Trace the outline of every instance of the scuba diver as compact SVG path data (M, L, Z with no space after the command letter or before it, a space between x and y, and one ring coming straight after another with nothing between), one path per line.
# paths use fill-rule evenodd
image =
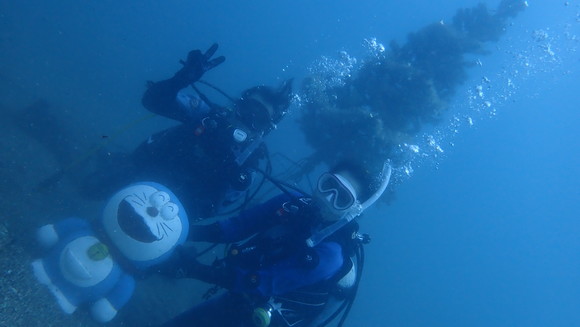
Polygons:
M152 135L130 155L109 156L101 169L90 175L85 186L85 194L108 194L119 186L135 180L153 180L168 186L184 201L189 217L196 219L210 217L224 212L224 208L240 199L252 187L255 171L263 160L268 159L263 137L276 127L288 110L291 94L291 80L284 81L278 90L263 86L257 86L244 91L239 99L230 99L233 103L231 108L219 106L211 102L195 85L206 72L226 61L223 55L212 59L219 45L214 44L204 54L199 50L190 51L185 62L181 61L183 67L170 78L155 83L151 82L142 99L144 107L154 113L181 122L181 124ZM198 93L187 92L188 85Z
M162 326L252 326L256 327L279 326L323 326L332 322L342 313L339 325L343 323L352 304L361 275L364 256L362 245L370 240L369 235L358 234L358 225L354 219L379 198L389 184L391 166L386 162L378 176L351 162L342 162L328 172L321 175L312 196L280 181L266 177L284 192L259 205L242 211L236 216L210 224L190 226L190 240L198 242L209 242L229 244L224 258L218 259L211 265L200 264L194 247L190 245L179 247L174 258L170 260L172 266L162 274L197 279L228 290L215 298L210 299L175 317Z

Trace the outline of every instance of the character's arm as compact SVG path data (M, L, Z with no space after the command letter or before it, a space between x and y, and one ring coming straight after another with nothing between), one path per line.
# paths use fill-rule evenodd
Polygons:
M109 321L115 317L119 309L127 303L132 295L135 287L135 282L133 277L127 274L122 273L119 279L111 292L105 297L101 298L92 304L90 309L93 318L99 322L104 323Z
M85 230L87 231L90 230L90 224L85 220L78 218L68 218L58 222L54 224L48 224L41 227L37 230L37 239L41 246L45 248L49 248L51 247L64 237L72 233L78 233Z
M142 98L143 105L149 110L160 115L183 122L187 122L196 119L199 114L195 113L197 107L195 101L200 100L178 93L189 85L198 81L205 72L224 62L225 58L222 56L212 59L211 58L217 49L217 44L215 44L202 54L200 50L194 50L189 52L187 60L182 64L184 65L172 78L155 83L152 83Z

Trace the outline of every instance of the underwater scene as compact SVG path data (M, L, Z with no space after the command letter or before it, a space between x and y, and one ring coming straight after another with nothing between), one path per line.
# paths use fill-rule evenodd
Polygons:
M188 1L21 1L0 1L0 194L0 326L402 326L580 326L580 0L412 0L310 1L306 0Z

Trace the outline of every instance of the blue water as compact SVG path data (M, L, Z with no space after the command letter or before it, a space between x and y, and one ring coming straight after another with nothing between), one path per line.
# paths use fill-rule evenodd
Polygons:
M360 290L347 326L580 326L580 111L580 1L530 1L528 9L514 20L501 42L487 46L492 54L480 57L481 65L470 70L470 80L457 92L446 120L418 137L419 154L406 171L400 171L396 201L389 205L382 204L372 209L362 222L363 231L372 231L373 242L367 248L366 266ZM275 85L290 76L300 81L320 56L335 56L341 49L358 58L365 57L364 39L375 37L386 45L393 38L403 43L407 34L433 22L451 18L457 8L474 6L478 1L377 1L289 1L285 0L215 1L45 1L0 1L0 77L19 86L20 92L3 93L3 103L19 102L21 98L43 98L64 108L71 123L91 131L87 137L109 133L146 113L139 103L145 80L158 80L175 71L189 50L220 43L219 53L227 56L227 61L205 78L233 94L255 84ZM275 152L283 152L298 160L305 148L292 117L298 117L300 108L296 108L270 140ZM141 124L116 141L120 147L130 148L150 133L170 123L159 119ZM500 1L487 1L492 8Z

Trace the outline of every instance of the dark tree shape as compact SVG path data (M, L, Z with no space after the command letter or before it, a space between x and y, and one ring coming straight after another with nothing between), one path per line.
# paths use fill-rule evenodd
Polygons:
M406 43L401 46L392 41L388 51L382 55L366 58L342 84L335 83L331 72L314 74L303 82L304 107L299 121L308 143L316 150L303 168L302 173L306 173L321 162L331 165L343 159L358 160L369 169L379 169L385 161L390 159L395 166L405 164L405 159L400 157L399 144L412 140L426 123L437 123L458 86L468 79L467 69L474 64L465 59L466 54L485 54L484 43L497 41L505 31L507 19L515 16L527 6L524 0L503 0L493 14L485 5L480 4L473 8L459 9L453 18L452 24L438 23L431 24L414 33L409 34Z

